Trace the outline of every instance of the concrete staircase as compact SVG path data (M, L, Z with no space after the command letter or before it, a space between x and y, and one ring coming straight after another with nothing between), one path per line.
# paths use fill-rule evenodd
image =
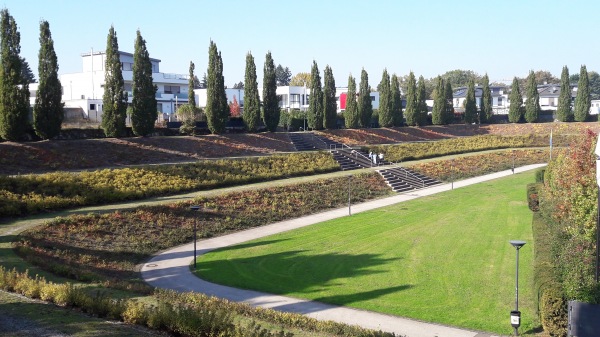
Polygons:
M396 167L392 168L379 170L378 171L386 181L389 186L396 192L400 193L424 188L440 184L442 183L437 180L415 172L409 169L401 167Z
M328 145L325 143L311 132L288 132L289 137L297 151L309 151L324 150L328 150Z

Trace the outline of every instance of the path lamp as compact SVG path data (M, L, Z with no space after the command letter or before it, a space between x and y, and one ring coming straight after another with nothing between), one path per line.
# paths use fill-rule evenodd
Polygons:
M515 171L515 150L512 150L512 172L514 175Z
M596 255L595 276L595 280L597 284L599 282L600 264L599 266L600 260L600 141L597 141L596 147L594 152L596 156L596 176L598 188L598 208L597 221L596 240L597 238L596 247Z
M526 243L525 241L511 240L510 243L516 250L516 290L515 310L510 312L511 324L514 329L515 336L518 336L518 329L520 325L521 313L518 309L518 287L519 265L519 251Z
M193 259L194 266L194 270L196 270L197 264L197 248L196 244L197 240L197 217L194 217L193 235L194 245L194 261ZM194 213L196 213L200 210L200 206L196 205L192 205L194 206L190 206L190 210L194 211Z
M454 174L454 159L452 159L451 162L451 189L453 190Z
M348 211L350 217L351 215L351 187L352 175L348 175Z

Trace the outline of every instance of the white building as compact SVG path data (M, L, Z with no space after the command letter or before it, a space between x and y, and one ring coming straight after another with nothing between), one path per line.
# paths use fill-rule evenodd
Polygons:
M508 96L509 98L507 87L503 86L490 86L490 90L492 98L492 109L494 114L508 114L509 103ZM464 107L464 102L466 98L467 91L467 87L459 87L454 91L453 98L453 106L457 111L461 111ZM483 87L479 86L475 86L475 92L476 104L479 109L480 107L483 94Z
M91 52L82 54L82 72L78 73L64 74L59 76L62 86L62 98L66 108L81 108L84 117L100 123L102 114L102 100L104 92L106 53L102 51L96 52ZM188 103L187 93L188 89L188 75L161 73L159 68L160 60L151 57L153 82L157 87L156 97L157 101L157 112L162 112L165 117L169 118L176 110L177 106ZM125 90L128 94L128 102L132 103L133 54L119 51Z
M280 97L279 106L282 109L294 109L307 110L309 105L310 93L310 89L305 87L293 86L278 86L276 93ZM336 92L337 112L339 113L345 110L346 106L347 92L347 87L337 87ZM370 94L373 109L379 109L379 92L371 92Z
M244 95L244 89L234 89L226 88L225 91L228 103L232 103L235 99L243 109ZM207 89L194 89L196 100L196 105L201 108L205 108L207 104Z

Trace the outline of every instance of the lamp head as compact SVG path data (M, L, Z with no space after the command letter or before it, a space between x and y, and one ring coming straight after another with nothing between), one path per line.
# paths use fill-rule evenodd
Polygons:
M190 206L190 210L194 211L198 211L200 208L200 206L198 205L192 205L194 206Z
M526 244L526 242L524 241L516 240L513 240L509 241L509 243L518 250Z

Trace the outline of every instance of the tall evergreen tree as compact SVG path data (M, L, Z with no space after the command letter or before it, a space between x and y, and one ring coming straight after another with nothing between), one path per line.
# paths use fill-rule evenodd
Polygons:
M22 68L21 75L22 73L23 82L31 84L36 82L35 77L28 63L24 57L21 57Z
M323 115L324 111L323 102L323 95L320 76L318 68L316 61L313 60L313 64L311 70L311 88L309 100L308 115L307 113L308 126L312 129L322 129L324 116Z
M589 116L589 112L591 104L589 80L587 70L585 65L582 65L580 71L578 85L577 94L575 102L575 108L574 115L575 121L580 122L585 122Z
M224 83L223 72L223 65L220 52L218 51L216 43L215 44L211 39L209 49L209 58L207 84L207 102L205 111L208 127L212 134L217 134L222 133L225 129L229 116L229 108L227 102Z
M527 100L525 104L525 118L526 122L531 123L537 122L541 110L539 100L539 94L537 90L537 83L534 71L531 70L527 79Z
M28 122L29 98L29 87L27 82L22 75L22 59L19 55L20 51L20 34L16 23L13 17L9 14L8 9L4 8L0 13L0 120L0 137L6 140L18 140L24 135Z
M357 108L356 93L356 83L354 78L349 74L348 83L348 89L346 99L346 107L344 113L345 124L346 128L350 129L354 129L359 128L360 124L360 120L358 114Z
M272 132L276 131L277 126L279 123L280 115L278 98L276 94L277 85L274 62L270 52L267 52L264 67L263 90L263 113L262 118L267 130Z
M242 116L247 128L251 132L256 131L260 122L261 115L260 110L260 101L258 89L256 69L254 58L249 51L246 56L246 66L244 88L244 110Z
M117 36L113 26L111 26L107 38L105 68L105 84L103 98L103 112L101 125L104 132L107 137L120 137L125 135L127 103L128 99L127 94L124 90L124 82L121 65Z
M509 98L510 101L508 118L510 123L517 123L521 121L522 115L522 107L523 101L522 96L520 92L518 78L514 77L511 88L511 92Z
M157 116L157 106L156 95L157 87L153 84L152 69L152 64L146 46L146 41L143 39L139 30L137 30L137 34L134 51L134 58L132 83L132 112L131 116L132 128L133 133L138 136L147 136L153 132Z
M368 82L368 75L366 71L362 68L361 75L361 79L359 88L358 105L358 114L360 119L360 123L361 127L365 128L371 126L371 120L373 111L372 106L371 95L370 97L371 88Z
M445 86L444 81L441 76L438 75L436 82L436 87L434 93L434 101L432 113L432 125L441 125L445 124L447 119L446 116L447 102L446 104Z
M454 121L454 117L455 113L453 102L454 99L453 94L452 85L450 81L446 81L445 91L446 105L446 112L445 116L446 120L445 124L450 124Z
M573 120L573 114L571 104L571 90L569 80L569 74L568 67L564 66L562 70L561 79L561 87L556 114L557 119L562 122L569 122Z
M428 108L426 103L427 95L425 81L424 76L420 76L417 85L417 95L416 99L417 103L417 110L418 126L422 126L427 124Z
M480 110L480 123L485 123L489 122L492 116L492 98L488 74L487 76L487 72L482 78L483 86L482 100Z
M402 99L400 89L399 81L397 76L394 73L391 78L391 89L390 87L391 97L390 105L391 109L390 112L392 116L394 126L402 126L404 122L404 119L402 111Z
M468 83L467 93L465 101L465 105L464 120L466 124L470 124L474 122L476 118L477 110L475 93L474 82L471 78Z
M39 77L39 83L33 111L33 124L35 132L41 139L49 139L59 135L64 114L63 108L61 83L58 77L58 63L48 22L43 20L40 24L40 44L38 69Z
M413 72L411 71L408 78L406 100L406 107L404 115L405 115L407 125L412 126L419 126L419 117L417 111L417 86L415 77Z
M188 88L188 104L193 107L196 107L195 93L194 90L195 84L194 82L196 77L195 77L194 73L195 67L194 62L190 61L189 69Z
M337 109L336 92L335 81L331 67L327 65L324 71L323 103L324 111L324 122L323 127L327 129L332 129L336 128L337 120Z
M379 105L378 113L379 123L380 127L390 127L394 125L391 103L392 103L392 96L390 82L390 78L386 68L382 74L382 78L378 88L380 98Z

